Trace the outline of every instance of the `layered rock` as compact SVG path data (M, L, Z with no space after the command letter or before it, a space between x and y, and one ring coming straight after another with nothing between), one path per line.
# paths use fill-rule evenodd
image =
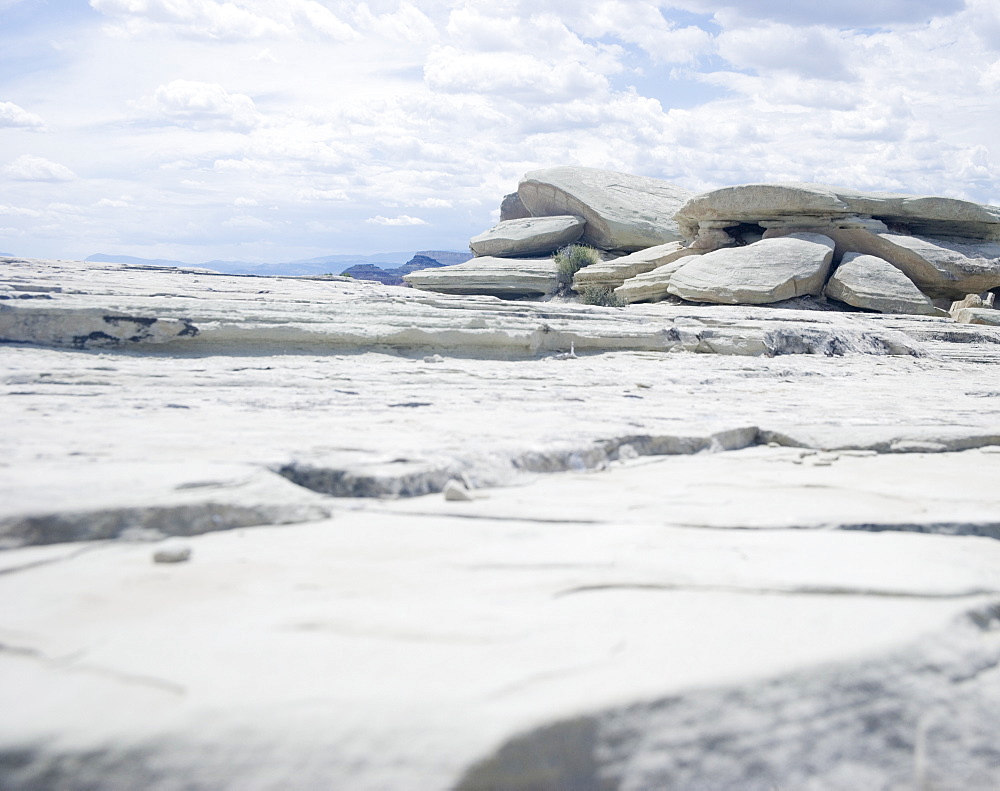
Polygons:
M573 215L533 217L501 221L492 228L472 238L469 243L472 251L478 256L516 257L549 254L561 247L577 241L584 231L585 221L581 217Z
M905 313L923 315L947 315L937 307L897 268L883 259L874 256L855 253L848 253L825 287L826 296L856 307L887 313Z
M673 274L687 263L692 254L688 251L687 254L653 270L638 275L627 280L620 286L614 289L614 293L627 303L660 301L669 294L668 288Z
M668 292L687 300L725 304L767 304L805 295L817 295L822 292L833 257L835 245L829 237L808 233L798 233L783 237L764 240L742 247L720 249L691 259L672 274L667 288Z
M979 293L1000 286L1000 243L935 239L896 233L881 233L860 229L834 229L825 233L837 242L838 255L854 252L873 255L888 261L899 269L924 292L932 297L958 299L970 293Z
M620 286L627 280L643 273L656 269L695 252L686 248L679 242L672 242L651 247L623 256L589 266L579 271L574 278L573 288L578 291L587 286L605 287L614 289Z
M691 195L690 191L661 180L590 168L565 166L529 172L521 180L517 191L522 203L535 217L572 214L583 217L587 222L582 241L599 249L633 251L681 239L680 229L673 219L674 214Z
M461 264L416 272L404 276L405 282L417 289L450 294L476 294L506 297L538 297L554 292L558 287L557 266L551 258L509 258L482 256Z
M952 198L917 196L884 192L868 193L813 183L782 183L737 185L700 194L687 201L678 211L676 217L686 238L694 239L701 224L709 223L716 227L746 223L758 223L765 227L790 224L800 227L847 227L863 225L866 218L874 218L886 223L904 224L911 233L966 237L983 240L1000 240L1000 208Z
M995 294L991 292L983 296L975 294L967 295L964 299L954 302L951 306L949 312L956 322L966 324L976 324L1000 326L1000 311L994 310Z

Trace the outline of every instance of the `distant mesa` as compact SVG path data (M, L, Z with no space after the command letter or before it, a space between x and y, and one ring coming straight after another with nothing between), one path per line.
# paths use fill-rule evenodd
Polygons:
M591 168L563 166L526 173L515 192L502 197L499 224L473 237L470 246L476 256L465 263L403 275L414 288L453 294L479 294L518 299L580 301L613 306L668 300L678 303L761 305L806 299L811 307L837 310L919 314L979 323L993 323L994 295L1000 292L1000 208L952 198L861 191L810 183L768 183L731 186L696 195L666 181ZM597 249L599 261L566 276L560 272L557 252L575 242Z
M386 269L372 264L359 264L344 270L341 274L361 280L376 281L386 285L401 286L407 286L404 276L417 271L432 269L463 263L473 257L471 253L462 253L450 251L426 251L414 255L407 263L399 267ZM442 257L447 261L431 257L430 252Z

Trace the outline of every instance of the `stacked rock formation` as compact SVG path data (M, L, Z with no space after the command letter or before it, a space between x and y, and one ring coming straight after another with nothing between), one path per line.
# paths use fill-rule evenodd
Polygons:
M576 273L571 287L578 292L592 286L614 292L622 303L653 302L669 297L690 302L714 304L771 304L802 296L834 300L841 308L947 317L952 302L975 294L980 301L951 309L951 316L960 322L996 323L989 291L1000 288L1000 208L951 198L862 192L810 183L752 184L728 187L696 195L661 180L580 167L559 167L526 173L516 192L503 198L500 223L472 239L473 259L463 265L409 274L405 280L416 288L434 291L546 299L560 288L552 256L561 247L575 242L598 248L603 260Z

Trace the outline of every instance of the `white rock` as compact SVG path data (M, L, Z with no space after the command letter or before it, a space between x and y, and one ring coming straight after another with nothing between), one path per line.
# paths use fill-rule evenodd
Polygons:
M622 285L625 281L638 275L661 267L678 259L701 251L692 251L679 242L672 242L647 248L621 257L593 264L579 271L574 278L573 289L579 291L585 286L594 286L616 288Z
M515 192L504 196L500 208L500 220L503 221L523 218L532 216L523 204L518 194Z
M694 259L696 255L688 254L647 272L635 276L625 281L615 289L615 293L628 303L646 302L655 302L661 300L668 295L668 287L672 276L682 267Z
M467 489L464 484L454 479L448 481L443 490L443 496L446 501L472 501L474 498Z
M932 239L916 236L892 233L874 233L861 229L835 229L826 233L837 242L838 252L855 252L873 255L885 259L902 271L921 291L932 297L959 299L970 293L979 293L1000 286L1000 242L982 242Z
M874 256L848 252L827 284L824 292L827 296L853 306L888 313L905 313L944 316L945 312L935 307L931 302L899 269L883 259Z
M404 275L404 280L416 289L441 293L471 295L475 294L507 297L530 296L540 296L554 292L558 287L557 266L551 258L528 259L482 256L461 264L424 270Z
M672 217L677 210L691 195L690 191L661 180L591 168L565 166L529 172L521 180L517 191L523 204L535 216L563 215L570 214L582 216L587 222L582 239L584 243L606 250L637 250L681 239L679 229Z
M1000 208L951 198L916 196L893 193L868 193L820 184L792 183L751 184L732 186L694 196L679 209L676 217L687 239L695 238L700 222L711 222L717 227L723 223L756 223L769 220L798 223L802 226L824 227L834 220L847 220L847 225L855 225L856 216L875 218L884 222L906 224L912 233L992 239L1000 239Z
M470 247L477 256L491 256L512 257L548 254L563 246L577 241L583 233L585 222L581 217L569 215L565 216L533 217L505 220L488 230L470 239Z
M672 274L667 288L668 292L687 300L729 304L766 304L808 294L817 295L822 291L834 252L834 242L827 237L816 234L803 233L775 239L768 239L743 247L721 249L703 255L686 263Z

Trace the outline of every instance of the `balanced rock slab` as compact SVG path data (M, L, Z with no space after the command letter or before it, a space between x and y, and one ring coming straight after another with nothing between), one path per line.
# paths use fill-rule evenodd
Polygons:
M576 242L584 232L585 221L581 217L572 215L533 217L505 220L471 239L470 246L476 256L489 256L512 257L550 254L562 246Z
M834 229L827 234L837 242L838 253L856 252L881 257L897 267L925 293L932 297L959 299L970 293L980 293L1000 286L1000 243L953 239L945 240L897 233L875 233L862 229Z
M883 192L868 193L820 184L792 182L786 183L736 185L694 196L679 209L676 217L686 239L694 240L700 225L707 223L715 227L745 223L759 223L767 227L771 223L821 227L826 224L864 225L863 217L906 226L911 233L966 237L983 240L1000 240L1000 208L957 199Z
M672 274L667 291L686 300L726 304L766 304L805 295L818 295L823 289L836 245L830 238L818 234L798 233L783 237L763 240L743 247L719 249L691 260Z
M462 264L418 271L404 276L404 280L416 289L441 293L509 297L540 296L554 292L558 286L557 266L551 258L510 258L482 256Z
M574 278L573 288L578 291L587 286L605 287L614 289L620 286L627 280L643 273L651 271L684 257L701 251L691 250L679 242L670 242L665 244L646 248L624 256L589 266L579 271Z
M899 269L883 259L874 256L855 253L848 253L827 284L825 291L826 296L856 307L873 310L884 313L893 313L927 315L945 315L944 311L939 310Z
M682 239L680 229L672 217L692 194L688 190L658 179L591 168L565 166L529 172L523 177L517 190L523 205L535 216L548 216L572 214L584 217L587 225L582 238L584 243L603 249L633 251Z

